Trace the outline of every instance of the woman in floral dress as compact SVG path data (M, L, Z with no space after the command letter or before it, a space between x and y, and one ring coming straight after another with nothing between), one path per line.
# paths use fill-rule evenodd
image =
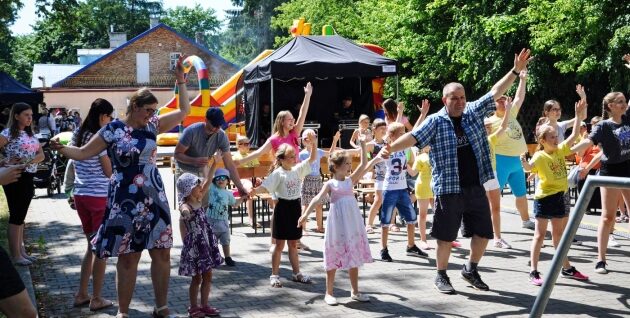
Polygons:
M158 102L155 96L146 88L140 89L130 97L126 119L111 122L103 127L89 142L80 148L61 145L57 140L52 142L53 147L69 158L76 160L84 160L106 149L111 160L113 173L110 182L107 205L102 224L93 242L98 258L118 257L117 268L117 289L119 309L117 317L128 317L128 311L136 281L137 266L143 250L148 249L152 260L151 273L156 302L156 307L153 312L153 317L163 317L168 315L167 296L170 272L170 249L172 245L172 229L170 211L161 177L156 165L156 134L167 132L184 120L190 109L182 63L183 58L179 59L175 73L179 94L179 103L180 109L160 116L155 115Z

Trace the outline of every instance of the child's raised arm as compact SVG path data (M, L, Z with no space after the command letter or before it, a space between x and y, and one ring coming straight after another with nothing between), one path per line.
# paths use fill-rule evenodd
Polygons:
M422 103L421 107L418 107L419 111L420 111L420 115L417 120L413 127L413 129L417 128L426 118L430 108L430 104L427 98L422 101Z
M361 135L359 140L360 142L361 149L360 150L360 164L351 175L350 177L354 185L355 184L361 179L361 178L364 174L366 170L365 168L367 165L368 160L367 157L366 140L366 136Z
M333 137L332 143L330 148L326 153L327 156L329 156L336 150L336 146L339 140L340 140L340 136L341 132L339 131L337 131Z
M579 134L579 130L581 122L586 118L585 113L586 103L586 99L581 99L575 103L575 111L576 117L574 118L572 131L569 137L565 141L569 146L572 145L575 140Z
M499 129L491 134L491 136L495 136L498 137L502 135L507 129L510 116L510 112L513 105L511 102L510 98L509 97L507 101L506 100L505 113L502 119Z
M328 183L326 183L322 189L320 191L311 201L301 216L298 221L297 227L300 228L304 226L310 212L314 209L315 205L319 204L323 199L326 194L329 194L330 190Z
M355 142L358 138L360 135L360 131L359 129L355 129L350 139L349 143L352 148L358 148L361 146L355 143Z
M302 105L301 104L299 115L296 121L296 123L294 129L295 133L299 135L301 133L309 108L310 100L313 90L312 86L310 82L308 82L304 88L304 93L305 93Z
M309 164L311 164L315 162L318 158L317 147L316 142L311 142L309 152L310 150L310 155L308 159ZM312 132L308 134L310 140L315 140L314 132Z

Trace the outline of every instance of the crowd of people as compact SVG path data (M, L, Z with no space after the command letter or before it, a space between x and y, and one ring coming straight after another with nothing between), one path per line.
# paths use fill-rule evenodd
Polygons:
M406 223L406 256L429 257L427 250L436 249L435 289L444 294L456 293L447 272L452 246L460 246L458 236L470 238L470 254L459 275L476 290L490 290L477 269L491 239L495 248L510 249L509 239L501 235L500 194L505 184L510 186L524 227L534 230L530 253L530 283L540 286L544 282L538 269L540 249L550 222L553 246L557 247L571 212L565 158L575 153L579 158L579 180L595 173L605 176L630 177L630 115L627 101L621 92L611 92L602 98L603 118L592 118L592 132L582 128L588 106L584 87L576 86L575 118L560 122L561 106L556 100L546 102L535 133L538 147L530 158L517 116L524 101L530 51L525 49L515 55L513 67L481 98L469 103L463 85L453 82L443 86L441 110L429 116L429 102L424 99L414 126L404 115L404 105L389 99L384 102L385 120L359 116L359 127L351 139L351 149L336 149L340 137L337 133L329 150L319 149L316 131L303 128L313 91L311 83L306 84L297 120L289 111L279 112L265 144L251 153L247 137L237 136L237 152L232 155L221 109L209 108L204 121L185 128L175 149L177 204L181 216L178 223L183 243L178 274L191 277L189 317L217 316L221 311L209 304L213 270L223 264L237 266L230 253L229 208L245 204L251 227L259 227L252 202L254 197L269 193L268 204L272 206L269 285L275 289L283 286L279 272L282 252L287 244L293 282L312 284L311 276L301 271L298 249L311 249L300 241L311 212L315 209L316 231L323 234L323 263L326 274L325 304L337 305L333 292L336 270L349 270L352 300L370 302L370 296L359 291L359 267L373 261L367 236L375 233L374 220L378 213L380 221L380 260L393 263L388 248L389 231L397 231L396 214ZM179 110L157 115L158 100L146 87L131 95L125 117L114 121L112 104L103 99L95 99L84 122L77 124L69 146L52 139L51 147L73 161L72 195L86 240L79 285L72 304L96 311L114 305L101 294L107 258L116 257L117 318L128 317L142 251L148 250L151 258L151 278L155 299L153 317L169 317L167 298L170 275L170 250L173 245L173 225L164 185L156 164L156 136L177 126L191 111L181 58L175 72L179 94ZM0 133L0 147L5 158L0 177L9 204L9 254L0 248L0 262L10 270L1 275L0 310L10 317L27 317L36 314L12 265L28 266L37 260L24 249L24 221L33 193L33 173L45 156L31 127L33 112L29 104L14 104L8 127ZM630 190L601 188L602 215L597 235L599 253L594 272L607 273L606 252L618 209L630 205ZM353 189L363 179L373 179L374 193L366 226L364 224ZM265 153L270 153L275 160L266 178L241 179L238 167L254 167ZM526 171L536 180L533 219L527 208ZM564 259L561 276L578 280L589 279ZM435 239L435 247L427 241L426 224L429 205L434 212L430 236ZM323 181L320 171L321 158L328 158L329 179ZM55 131L47 114L38 126ZM514 100L504 94L519 80ZM352 168L353 156L360 156L359 166ZM324 223L324 204L330 204ZM91 278L93 288L91 296L87 289ZM573 130L566 139L564 133L570 126ZM416 245L416 226L420 239Z

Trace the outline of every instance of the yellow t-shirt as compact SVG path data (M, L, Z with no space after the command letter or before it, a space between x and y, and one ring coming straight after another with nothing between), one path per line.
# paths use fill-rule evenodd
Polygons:
M538 184L536 188L534 198L539 199L561 192L566 192L568 188L567 174L565 161L565 157L571 153L569 145L565 141L558 145L558 150L551 154L548 153L542 150L535 153L530 161L532 166L531 173L537 173L539 180Z
M496 171L496 158L495 153L496 145L498 138L497 134L492 134L487 137L490 151L491 166L492 166L493 171Z
M260 164L257 158L247 163L241 166L241 167L248 168L258 167ZM232 153L232 159L236 160L240 160L248 154L241 154L241 153L237 151Z
M496 143L495 152L497 154L507 156L518 156L528 150L522 129L516 118L518 114L518 108L513 107L510 111L507 129L498 139ZM492 123L492 128L493 132L499 129L501 125L502 118L492 115L490 119Z
M430 186L432 169L430 162L429 155L426 153L422 153L416 157L412 168L419 173L415 185L415 194L417 199L428 199L434 197L432 190Z

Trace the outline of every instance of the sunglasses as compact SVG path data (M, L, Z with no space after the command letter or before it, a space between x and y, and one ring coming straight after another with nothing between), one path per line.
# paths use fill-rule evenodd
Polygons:
M224 181L228 180L228 177L226 176L217 176L219 177L215 177L214 180L217 181Z

